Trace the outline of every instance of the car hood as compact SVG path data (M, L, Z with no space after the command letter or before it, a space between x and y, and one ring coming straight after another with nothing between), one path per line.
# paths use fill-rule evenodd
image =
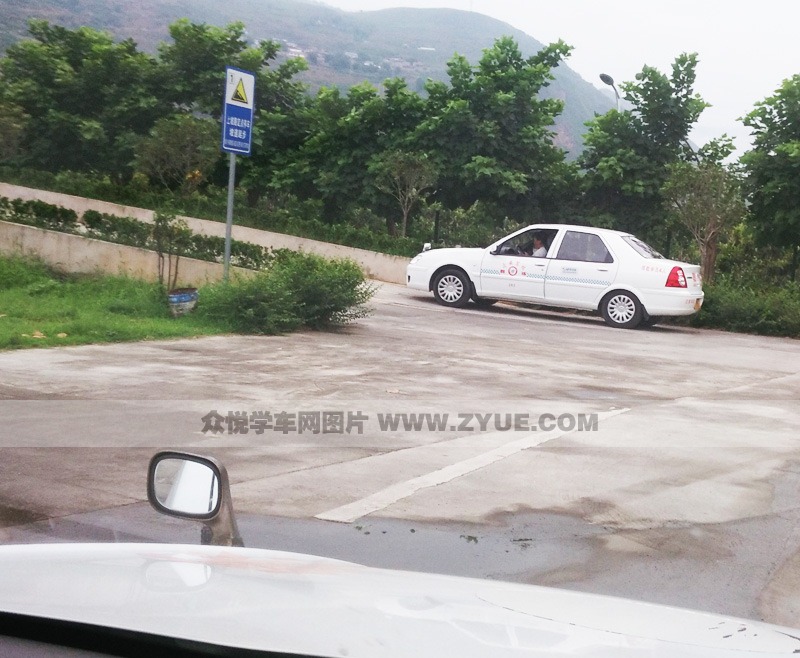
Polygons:
M800 651L799 632L761 623L614 598L519 584L379 569L308 555L253 549L150 544L51 544L0 546L0 611L100 625L241 648L330 656L368 657L395 656L557 656L721 656L789 655Z
M421 259L448 259L457 258L459 259L480 257L486 249L477 247L449 247L447 248L441 248L431 249L427 251L421 252L416 256L414 260Z

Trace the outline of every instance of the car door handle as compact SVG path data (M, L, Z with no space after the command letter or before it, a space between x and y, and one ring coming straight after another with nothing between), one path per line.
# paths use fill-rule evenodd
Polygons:
M598 268L598 271L603 272L607 272L610 270L607 268Z

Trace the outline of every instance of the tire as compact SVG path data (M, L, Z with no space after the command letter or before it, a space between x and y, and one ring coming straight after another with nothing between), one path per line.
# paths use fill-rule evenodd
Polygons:
M601 314L605 322L610 326L618 328L632 329L638 327L642 322L644 312L641 304L634 294L621 290L617 290L609 293L605 296L601 302L600 307Z
M436 275L433 284L433 293L436 300L441 304L452 307L461 308L465 306L469 302L472 291L472 286L471 282L465 273L461 270L454 268L450 268L442 271Z

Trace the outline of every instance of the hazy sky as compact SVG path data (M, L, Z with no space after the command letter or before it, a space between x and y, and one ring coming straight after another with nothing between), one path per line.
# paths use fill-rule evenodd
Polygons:
M749 146L748 129L736 120L752 110L755 103L773 94L783 80L800 72L800 3L795 0L691 0L533 0L528 2L509 0L324 0L327 4L350 11L371 10L392 7L446 7L483 13L508 23L546 44L561 38L575 49L566 63L585 79L601 88L599 73L609 73L617 82L633 80L644 64L654 66L668 75L675 57L683 52L697 52L699 57L695 90L713 106L705 111L692 138L699 145L723 133L733 136L741 152Z

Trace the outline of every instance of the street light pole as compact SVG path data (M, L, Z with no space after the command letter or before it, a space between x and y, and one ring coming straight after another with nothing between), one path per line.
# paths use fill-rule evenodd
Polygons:
M599 77L603 83L608 85L612 87L614 91L616 99L616 108L619 113L620 109L620 96L616 87L613 79L609 74L601 73Z

